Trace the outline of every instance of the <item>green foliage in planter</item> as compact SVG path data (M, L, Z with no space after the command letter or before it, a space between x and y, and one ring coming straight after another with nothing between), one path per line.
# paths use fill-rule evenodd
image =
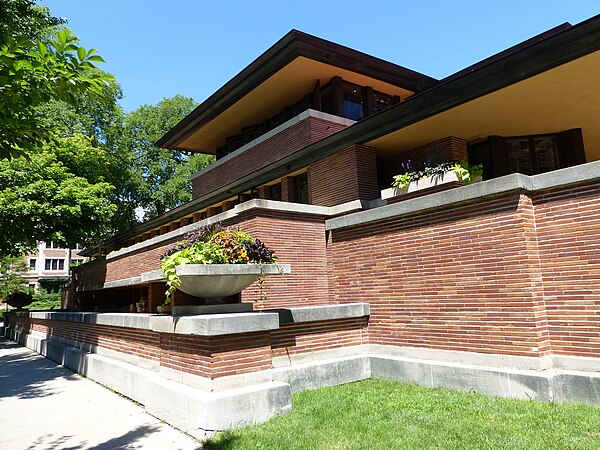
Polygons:
M198 229L186 235L184 240L168 251L162 256L161 267L167 278L167 289L165 303L168 303L172 294L181 283L176 271L177 266L188 264L254 264L275 263L276 259L271 251L258 239L245 232L237 230L225 230L218 224Z
M394 176L392 186L401 189L407 187L411 182L415 182L421 179L442 174L453 171L457 174L458 179L463 182L468 184L479 177L483 175L483 167L481 164L471 166L467 161L452 161L440 163L431 160L426 162L423 168L418 170L412 170L410 162L401 165L405 169L404 173Z

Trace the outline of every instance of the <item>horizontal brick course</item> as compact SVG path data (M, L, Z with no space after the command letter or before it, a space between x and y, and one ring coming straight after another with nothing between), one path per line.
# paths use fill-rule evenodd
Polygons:
M249 151L245 151L223 163L219 166L200 175L192 180L192 194L194 199L200 197L286 157L307 146L343 129L345 125L314 117L307 117L272 137L256 145Z
M293 325L284 325L282 330L235 334L222 336L201 336L154 332L148 330L38 319L10 316L10 324L28 332L35 331L52 337L65 338L73 341L123 353L156 362L162 367L211 379L272 369L272 358L284 354L297 354L366 343L366 318L334 320Z

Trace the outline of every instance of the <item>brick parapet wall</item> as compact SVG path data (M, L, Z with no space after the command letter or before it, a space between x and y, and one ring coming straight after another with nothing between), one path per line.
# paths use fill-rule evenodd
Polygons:
M262 241L273 250L280 263L291 264L293 273L283 276L266 277L266 290L261 294L257 282L242 293L242 301L256 303L256 309L281 307L314 305L327 303L328 295L328 283L324 217L300 213L292 213L262 210L256 210L249 213L244 213L222 223L225 227L239 228L248 232ZM98 284L140 276L142 273L160 269L160 258L162 254L183 239L182 235L155 245L106 260L98 260L94 269L94 284ZM104 280L96 276L100 273L105 273ZM153 296L152 305L157 304Z
M284 158L309 145L337 132L343 129L347 125L326 120L322 118L310 116L285 129L268 139L255 145L250 151L244 151L210 170L192 179L192 194L195 199L207 194Z
M553 354L600 357L600 181L562 189L548 190L536 193L533 198L535 210L540 262L543 277L544 295L550 340Z
M521 191L396 217L356 226L332 230L328 247L328 257L333 267L330 287L337 302L366 301L371 304L370 343L525 356L558 355L600 357L600 245L597 237L600 233L600 182L594 181L534 193Z
M505 197L399 218L380 223L332 232L332 257L335 272L332 286L338 301L368 301L371 305L370 339L372 343L530 356L537 355L544 342L539 339L535 309L538 305L537 286L522 261L528 256L529 248L524 241L531 222L519 209L523 200L519 193Z
M21 316L9 315L9 325L26 333L37 332L52 338L60 338L67 339L78 345L92 346L96 352L98 348L110 350L158 363L162 367L211 379L262 371L272 369L272 358L283 355L297 355L317 350L333 349L366 343L366 332L367 318L343 319L283 325L281 330L234 334L221 336L203 336L162 333L141 329L42 319L32 319Z
M323 159L309 166L308 171L309 199L311 204L322 206L333 206L355 200L371 200L379 197L376 150L374 148L360 145L354 145Z

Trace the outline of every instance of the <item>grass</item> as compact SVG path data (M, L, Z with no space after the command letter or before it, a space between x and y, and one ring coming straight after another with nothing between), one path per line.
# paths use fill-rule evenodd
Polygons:
M483 449L496 448L519 449L600 449L600 407L571 403L549 403L498 398L441 388L431 389L398 382L371 379L344 385L297 393L293 397L293 410L290 414L278 417L264 424L221 433L204 444L208 450L247 449L422 449L428 448L449 449Z

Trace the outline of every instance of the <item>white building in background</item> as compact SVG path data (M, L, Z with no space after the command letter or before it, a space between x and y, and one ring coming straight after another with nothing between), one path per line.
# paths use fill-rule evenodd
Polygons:
M30 288L40 291L53 292L59 292L60 285L69 280L70 273L69 267L73 264L84 262L87 259L78 255L81 249L78 244L75 249L68 249L60 248L51 242L42 242L38 244L37 252L25 255L25 258L29 266L29 270L25 277Z

